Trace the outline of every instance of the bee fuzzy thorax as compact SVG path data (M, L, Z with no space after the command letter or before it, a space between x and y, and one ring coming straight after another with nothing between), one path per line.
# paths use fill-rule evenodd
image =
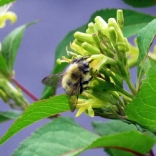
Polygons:
M72 61L72 62L67 69L62 79L62 86L65 91L68 95L75 95L80 93L80 94L82 93L84 89L84 85L88 84L90 80L91 76L90 77L90 72L89 63L84 60L86 59L82 58L80 59L76 59Z

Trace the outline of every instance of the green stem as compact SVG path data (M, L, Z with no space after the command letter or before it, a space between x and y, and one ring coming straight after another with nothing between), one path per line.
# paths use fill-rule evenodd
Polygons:
M141 84L141 80L143 75L143 70L142 67L139 73L139 74L136 85L136 91L140 91L139 90Z
M132 98L130 98L122 94L119 94L123 97L124 101L124 103L126 106L128 102L129 103L132 102Z
M124 109L125 107L125 105L119 96L118 93L114 92L115 91L110 91L111 95L117 100L119 101L121 107L122 106Z
M131 94L125 90L117 86L114 86L115 89L123 95L131 99L133 99L133 95Z
M138 93L137 92L134 86L129 78L128 78L125 80L130 90L134 96Z

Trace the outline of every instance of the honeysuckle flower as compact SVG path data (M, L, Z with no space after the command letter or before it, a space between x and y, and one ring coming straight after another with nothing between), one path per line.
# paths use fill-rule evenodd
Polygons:
M64 56L62 56L62 61L61 59L57 59L56 63L57 61L57 64L60 64L64 62L66 63L70 63L71 61L71 59L69 59Z
M107 64L113 64L111 65L118 63L113 59L108 57L102 54L98 54L90 56L87 60L88 62L92 62L90 64L90 68L94 68L92 69L97 70L99 71L101 67Z
M0 28L1 28L5 27L6 21L6 20L10 20L12 25L17 19L17 17L15 13L7 10L11 7L12 3L10 3L5 5L1 7L0 8Z
M84 95L88 97L85 99L79 98L78 100L77 107L78 111L76 115L76 117L80 116L83 112L87 113L87 115L91 116L89 117L94 117L94 112L93 108L106 108L106 109L112 106L111 103L110 103L106 101L102 100L99 98L89 93L85 92L84 94L86 94Z

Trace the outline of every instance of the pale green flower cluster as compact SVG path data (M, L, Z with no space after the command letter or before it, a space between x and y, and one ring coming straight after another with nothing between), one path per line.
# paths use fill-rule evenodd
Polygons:
M67 50L67 53L73 57L70 59L65 58L64 56L62 60L57 60L58 63L65 62L71 63L72 59L77 58L85 57L88 62L90 62L91 74L96 73L93 77L92 81L88 85L88 89L83 92L81 97L78 98L78 102L77 107L78 111L76 115L77 117L83 112L87 113L88 115L92 117L96 115L103 117L110 118L125 118L124 108L132 99L135 96L136 92L135 88L131 82L130 77L127 54L126 54L129 50L129 44L127 40L124 36L122 32L123 24L124 23L123 14L122 10L117 10L117 19L113 18L109 18L107 23L103 18L99 16L95 17L94 22L89 23L87 28L86 33L82 32L75 32L74 36L75 40L71 44L70 46L73 52ZM131 92L128 92L124 89L123 82L126 82Z

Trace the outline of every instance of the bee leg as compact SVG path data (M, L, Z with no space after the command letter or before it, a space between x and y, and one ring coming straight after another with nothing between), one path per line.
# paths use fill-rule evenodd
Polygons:
M91 81L95 74L96 74L97 70L96 70L92 76L87 80L82 82L81 84L80 82L80 87L82 84L83 89L82 92L85 88L85 90L89 88L88 86L84 87L83 86L83 85L87 84Z
M88 84L90 82L97 71L95 72L94 73L88 80L82 82L83 85Z
M80 95L82 93L84 89L83 86L83 82L80 81Z

